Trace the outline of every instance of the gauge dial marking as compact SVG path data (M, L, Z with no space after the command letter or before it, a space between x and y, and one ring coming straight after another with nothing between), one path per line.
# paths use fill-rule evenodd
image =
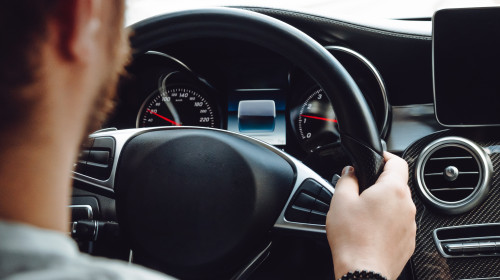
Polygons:
M297 129L297 135L302 146L307 152L312 152L325 145L339 141L338 124L338 120L329 99L325 95L322 89L317 87L312 87L304 98L294 119Z
M176 126L180 126L182 125L178 123L163 116L154 112L149 109L146 109L146 111L170 123Z
M331 122L337 123L339 122L335 119L330 119L321 117L306 115L302 114L299 116L313 119L315 119Z

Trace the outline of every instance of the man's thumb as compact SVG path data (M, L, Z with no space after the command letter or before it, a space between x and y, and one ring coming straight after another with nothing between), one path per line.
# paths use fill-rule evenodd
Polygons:
M340 196L344 198L352 197L359 197L359 189L358 180L354 172L354 168L350 166L346 166L342 171L342 176L338 181L335 187L335 191L334 196Z

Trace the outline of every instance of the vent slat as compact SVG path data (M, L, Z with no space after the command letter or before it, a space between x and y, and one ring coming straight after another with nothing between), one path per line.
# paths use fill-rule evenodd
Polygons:
M444 174L443 172L439 172L437 173L429 173L423 175L425 176L443 176Z
M479 168L475 159L457 159L455 160L449 160L447 161L443 160L431 161L427 161L424 172L424 174L433 173L439 173L444 172L445 168L449 166L453 166L457 168L459 172L478 172Z
M480 173L477 171L468 171L466 172L459 172L459 175L476 175Z
M442 188L434 189L430 189L431 192L450 191L472 191L476 188L472 187L465 187L463 188Z
M459 171L458 175L477 175L480 173L477 171L467 171L463 172ZM423 175L425 176L443 176L444 174L444 172L439 172L437 173L427 173Z
M428 159L431 161L448 160L458 160L469 159L473 159L473 157L471 156L451 156L449 157L436 157Z

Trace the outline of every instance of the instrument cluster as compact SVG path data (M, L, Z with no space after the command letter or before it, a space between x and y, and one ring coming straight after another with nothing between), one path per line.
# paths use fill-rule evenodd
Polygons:
M233 41L231 46L214 43L205 44L203 48L186 45L150 51L135 57L134 62L128 69L129 74L121 83L119 92L118 109L115 116L107 126L121 128L168 126L197 126L229 130L251 136L278 147L311 165L319 164L318 160L338 155L339 143L339 130L342 124L338 122L331 102L321 88L307 74L279 55L256 47L243 46L235 47ZM382 137L385 138L389 129L390 109L384 84L380 74L372 63L360 54L348 48L338 46L326 47L343 65L361 89L373 113Z

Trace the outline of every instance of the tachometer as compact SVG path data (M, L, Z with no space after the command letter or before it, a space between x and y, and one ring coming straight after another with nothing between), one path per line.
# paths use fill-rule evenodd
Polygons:
M137 119L137 127L174 126L185 126L220 127L220 120L217 112L216 107L212 106L200 91L195 88L188 86L171 86L153 92L144 102L139 112Z
M301 105L298 117L296 120L296 125L301 142L306 150L311 151L326 144L335 142L339 139L338 124L335 113L331 104L322 89L317 89L312 91Z
M290 111L291 115L292 126L302 148L308 152L320 152L328 155L328 151L338 146L339 140L338 122L332 105L323 90L312 79L304 78L299 72L294 79L295 80L296 98L292 108ZM390 108L387 97L385 86L380 74L373 64L360 54L348 48L336 46L326 47L344 67L349 73L360 89L372 113L383 140L386 136L389 128ZM358 116L350 116L355 118Z

